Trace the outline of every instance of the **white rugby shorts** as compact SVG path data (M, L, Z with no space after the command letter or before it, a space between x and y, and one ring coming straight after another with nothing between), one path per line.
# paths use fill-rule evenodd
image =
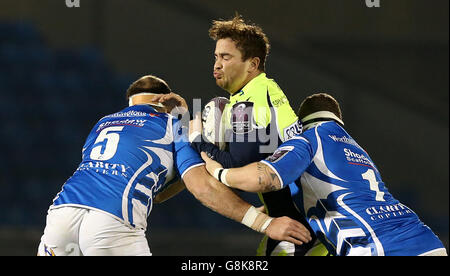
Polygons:
M71 207L65 206L48 210L46 226L38 250L38 256L79 256L83 255L104 256L116 256L120 255L137 256L148 256L152 255L145 235L145 231L141 229L134 229L127 226L122 222L107 214L97 210L78 207Z

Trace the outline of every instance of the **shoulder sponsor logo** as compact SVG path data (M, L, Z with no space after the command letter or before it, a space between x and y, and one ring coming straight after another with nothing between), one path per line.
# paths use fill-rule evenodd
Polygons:
M339 142L351 145L357 146L359 149L359 146L353 138L350 138L346 136L338 137L335 135L328 135L328 137L332 139L335 142Z
M284 104L288 103L288 100L286 96L284 95L280 98L276 99L272 101L273 106L278 108L279 107L283 105Z
M292 138L297 135L298 135L302 133L302 125L300 121L298 120L286 128L284 128L283 133L283 137L284 141L286 141Z
M110 118L127 117L144 117L148 115L148 113L144 112L137 111L131 110L132 111L123 112L119 112L109 115L108 115L102 118Z
M275 163L281 160L286 154L294 149L294 147L292 146L285 146L277 149L272 155L265 159L268 161L272 163Z

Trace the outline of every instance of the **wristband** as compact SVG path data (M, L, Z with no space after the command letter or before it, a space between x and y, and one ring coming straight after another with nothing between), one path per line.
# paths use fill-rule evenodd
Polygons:
M221 174L219 174L219 181L226 185L226 186L230 187L232 186L228 184L226 180L226 176L229 170L230 169L222 169L221 172Z
M213 177L218 180L220 181L219 178L219 174L223 168L219 168L215 169L215 170L213 174Z
M228 169L221 168L217 168L216 170L215 168L214 174L213 176L222 183L229 187L232 187L227 183L226 179L226 176L228 172Z

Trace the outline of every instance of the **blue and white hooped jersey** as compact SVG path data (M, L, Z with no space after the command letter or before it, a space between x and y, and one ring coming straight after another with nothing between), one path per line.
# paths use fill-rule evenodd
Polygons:
M187 136L187 128L183 128L180 121L165 113L159 113L147 105L135 105L113 114L103 117L94 127L88 136L83 148L82 161L73 175L64 184L62 190L55 198L51 208L70 205L91 208L106 212L121 220L129 226L146 229L148 216L152 208L153 199L157 194L192 168L204 164L197 152L191 148Z
M375 165L369 156L341 126L333 121L319 123L316 127L312 128L282 144L273 155L262 162L269 165L278 175L282 183L283 187L289 185L297 208L302 208L310 225L318 237L333 255L419 255L440 248L445 248L441 242L427 226L422 223L418 217L412 210L395 199L387 190Z

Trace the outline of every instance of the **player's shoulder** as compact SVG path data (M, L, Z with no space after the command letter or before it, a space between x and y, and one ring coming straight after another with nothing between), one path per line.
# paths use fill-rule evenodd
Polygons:
M259 98L266 101L268 100L268 96L272 101L276 100L280 101L280 99L284 99L284 102L280 103L281 104L288 101L283 91L277 82L273 79L269 78L264 73L257 77L258 81L256 81L254 87L253 85L253 89L258 93Z
M334 121L323 121L317 123L304 132L304 133L308 132L346 132L339 124Z
M237 98L241 98L251 97L252 101L256 101L260 100L265 101L267 98L267 93L273 91L271 90L276 90L277 85L274 80L267 78L265 73L261 73L249 82L242 88L242 90L232 97Z
M337 123L333 121L329 121L325 122L321 122L312 127L300 134L313 144L317 144L317 143L333 145L334 144L339 144L343 143L347 145L352 145L362 149L357 143L343 127Z
M103 117L105 118L124 117L143 117L147 116L147 112L150 110L145 109L144 106L128 106L118 111L107 115Z
M309 137L307 137L302 134L298 134L290 138L283 143L286 144L311 144L310 141Z
M325 136L329 138L337 136L342 137L346 137L346 139L350 139L353 140L353 139L341 125L334 121L329 121L325 122L322 122L318 124L315 128L318 136Z
M135 105L137 106L133 106L127 107L121 110L114 113L103 116L100 120L109 119L119 119L121 118L136 119L162 118L165 119L169 117L170 115L166 113L162 113L158 112L154 109L149 106L145 105Z
M301 133L302 134L298 134L288 140L293 140L297 142L301 141L305 143L312 144L314 144L313 145L317 143L318 138L327 136L331 133L329 128L325 127L324 123L327 123L325 122L321 122L306 130L304 128Z

